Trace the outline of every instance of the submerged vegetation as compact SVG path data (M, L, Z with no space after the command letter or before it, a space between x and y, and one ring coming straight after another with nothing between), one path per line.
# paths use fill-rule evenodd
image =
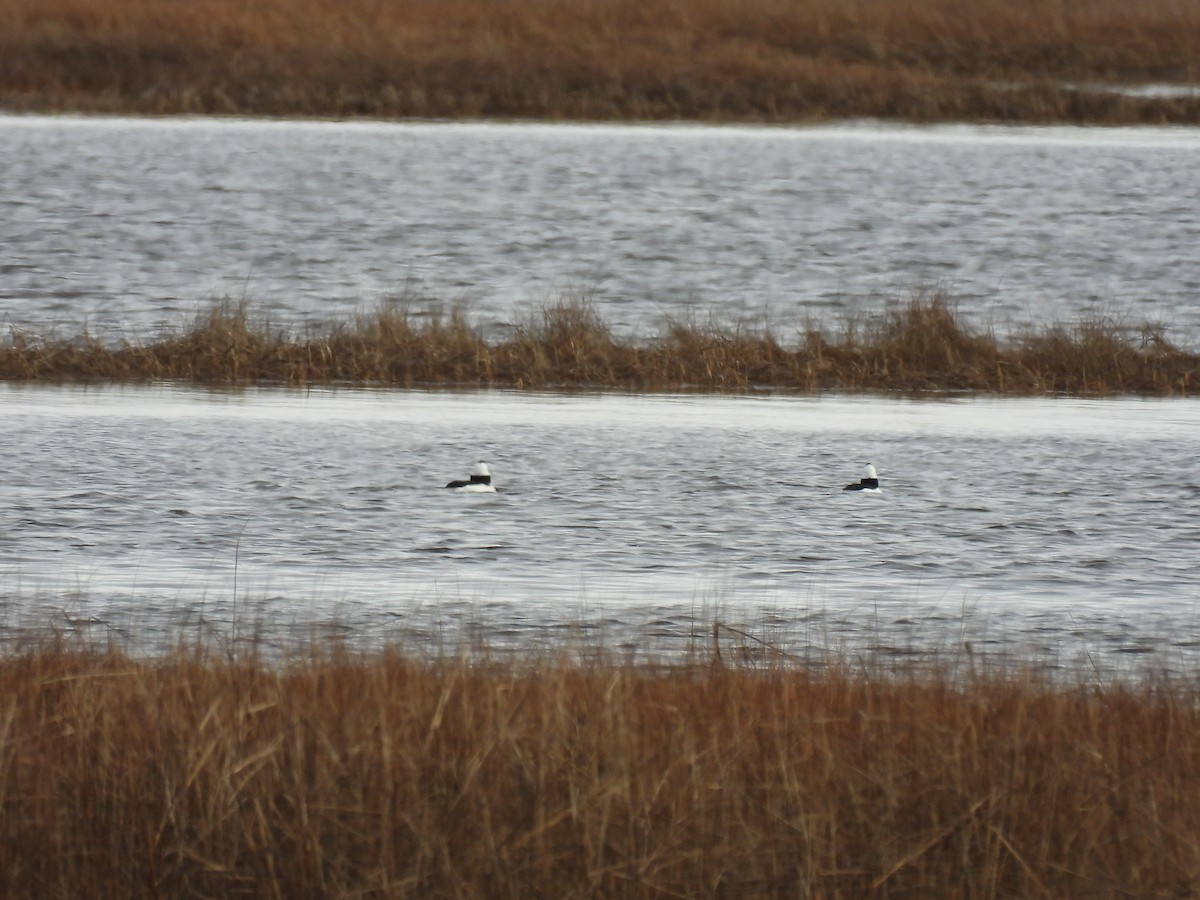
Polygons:
M983 392L999 394L1144 395L1194 395L1200 392L1200 354L1173 346L1156 326L1132 330L1104 318L1025 332L1006 340L968 326L943 296L919 296L879 317L846 323L839 337L808 327L787 344L771 330L673 322L654 337L619 339L588 302L564 302L544 309L537 319L490 340L458 310L448 315L419 316L397 301L316 334L295 335L255 322L245 304L220 303L201 313L191 327L147 343L125 340L116 344L93 337L43 337L14 328L0 346L0 379L11 381L174 381L216 385L376 385L402 387L495 387L525 389L585 388L648 391L739 391L768 388L783 391Z
M53 645L0 657L0 891L6 896L72 897L86 884L90 896L661 897L1191 897L1200 885L1200 703L1195 685L1153 683L1064 686L1010 673L953 678L798 668L783 664L734 669L713 658L658 668L613 660L417 658L394 650L370 657L325 650L282 665L185 651L147 662L109 651Z
M512 0L405 0L255 0L8 0L0 6L0 109L119 113L619 120L675 119L786 122L858 117L929 121L1200 123L1200 5L1176 0L975 0ZM1165 85L1168 90L1137 90L1147 85Z

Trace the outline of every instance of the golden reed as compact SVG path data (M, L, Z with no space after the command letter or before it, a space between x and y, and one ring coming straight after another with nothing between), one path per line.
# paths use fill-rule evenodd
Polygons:
M788 391L976 392L1017 395L1195 395L1200 392L1200 354L1173 346L1158 327L1130 329L1104 318L1029 331L1004 341L966 325L944 297L920 296L873 320L847 322L840 338L809 327L786 344L770 330L673 322L653 337L617 339L589 302L567 301L545 308L540 316L503 337L488 339L458 310L447 316L422 317L409 312L401 300L317 334L294 335L254 322L245 304L218 303L200 315L189 329L148 343L125 340L118 345L86 335L71 338L38 336L15 328L0 344L0 381L117 382L177 381L213 385L273 384L291 386L314 384L540 389L612 389L642 391L739 391L764 388Z
M307 116L472 117L608 120L680 119L788 122L854 117L914 120L1130 123L1200 123L1200 95L1146 96L1094 91L1096 85L1200 83L1200 4L1178 0L506 0L42 0L6 0L0 7L0 109L18 110Z
M0 665L0 893L7 897L630 897L973 897L1193 897L1200 888L1200 700L1191 681L1063 685L1015 674L952 678L775 667L755 670L695 662L655 668L614 661L418 659L395 651L369 657L327 652L275 665L184 651L151 661L60 645L4 654Z

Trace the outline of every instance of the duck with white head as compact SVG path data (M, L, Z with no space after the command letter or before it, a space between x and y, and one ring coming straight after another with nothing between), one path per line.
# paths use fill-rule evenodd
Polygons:
M881 493L878 476L874 466L868 463L863 467L861 477L859 482L846 485L843 489L845 491L854 491L872 493L877 494Z
M446 488L462 492L485 493L495 493L497 489L492 485L490 471L486 463L480 461L474 467L468 480L455 480L448 483Z

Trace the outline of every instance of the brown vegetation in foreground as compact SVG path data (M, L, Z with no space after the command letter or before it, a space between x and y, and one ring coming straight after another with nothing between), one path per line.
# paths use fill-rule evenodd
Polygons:
M415 316L395 302L321 335L298 337L253 324L244 305L219 304L202 314L190 330L145 345L126 341L117 347L96 338L43 338L15 329L0 347L0 381L175 381L217 385L277 384L281 385L344 384L420 387L738 391L765 388L787 391L979 392L1000 394L1145 395L1194 395L1200 392L1200 354L1173 347L1156 328L1133 333L1113 322L1100 320L1030 332L1006 342L969 328L942 297L918 297L869 324L850 323L839 340L810 328L789 349L772 332L674 323L653 339L617 339L589 303L568 302L545 309L539 320L489 342L460 312L429 318Z
M1092 91L1094 85L1200 82L1200 5L1173 0L704 0L254 0L6 0L0 7L0 108L19 110L262 115L792 121L865 116L923 121L948 120L1200 123L1200 96L1142 97Z
M691 664L653 669L626 663L420 661L395 652L367 659L328 655L281 666L185 653L140 663L122 655L51 648L0 658L0 893L8 897L336 897L1163 897L1193 897L1200 886L1200 706L1195 687L1161 684L1066 687L1013 676L952 680L774 668L758 670Z

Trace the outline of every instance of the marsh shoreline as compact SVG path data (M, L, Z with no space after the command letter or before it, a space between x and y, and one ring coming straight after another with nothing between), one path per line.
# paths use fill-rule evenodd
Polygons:
M193 647L149 661L68 641L0 657L4 816L0 834L0 883L8 896L70 896L87 883L96 896L731 896L895 897L922 894L979 896L1189 896L1200 868L1195 836L1200 705L1191 683L1049 684L1033 676L978 674L966 679L745 665L709 656L658 669L602 658L578 664L550 654L512 659L420 658L395 650L367 657L319 647L279 668L250 656L211 656Z
M182 5L164 0L13 0L0 13L0 108L12 111L158 115L201 114L284 117L503 119L574 121L816 122L865 117L896 121L1127 124L1200 124L1200 15L1194 7L1162 0L1046 5L1035 0L963 4L934 0L847 4L839 0L651 2L572 0L498 4L480 0L383 4L362 0L262 0L250 8L231 0Z

